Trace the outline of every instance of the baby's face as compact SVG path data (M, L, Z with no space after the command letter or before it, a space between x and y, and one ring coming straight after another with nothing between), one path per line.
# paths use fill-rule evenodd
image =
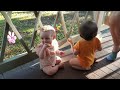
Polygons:
M41 35L40 35L42 43L44 44L45 43L51 44L53 39L53 38L50 32L48 31L44 32L41 32Z

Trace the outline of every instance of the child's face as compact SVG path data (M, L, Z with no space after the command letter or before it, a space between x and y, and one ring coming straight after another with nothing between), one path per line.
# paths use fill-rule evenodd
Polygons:
M51 44L53 39L53 36L52 36L50 31L45 31L47 32L41 32L41 35L40 35L42 43L44 44L45 43Z

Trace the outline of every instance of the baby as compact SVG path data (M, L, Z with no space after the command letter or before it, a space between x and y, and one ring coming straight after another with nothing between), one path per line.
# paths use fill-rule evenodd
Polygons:
M53 27L49 25L45 25L45 27L44 25L42 29L41 27L40 34L41 42L36 48L36 53L39 57L40 61L40 69L48 75L53 75L57 72L59 68L63 68L64 67L64 63L61 62L62 59L58 56L60 56L64 55L64 52L59 50L58 43L56 39L56 32L54 28Z
M68 42L69 42L72 48L73 54L76 56L70 60L69 63L73 68L80 70L90 70L92 65L93 65L96 59L95 56L96 50L101 51L102 49L100 40L96 37L98 29L98 28L95 22L91 21L86 21L82 23L79 28L79 33L82 39L78 41L77 42L74 46L74 44L70 38L68 38Z

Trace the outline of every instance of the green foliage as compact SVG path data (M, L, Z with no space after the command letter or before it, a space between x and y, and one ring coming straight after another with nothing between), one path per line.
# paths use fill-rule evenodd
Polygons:
M34 29L35 21L35 17L33 13L34 12L24 11L20 11L18 12L13 12L12 15L12 20L13 24L14 24L19 32L23 38L23 39L29 48L30 46L30 45ZM26 52L26 51L18 39L17 37L16 43L13 45L9 45L7 41L7 44L5 52L5 59L8 58L9 58L18 54L20 54L24 52ZM41 20L44 26L46 24L52 25L54 24L55 16L54 14L50 14L47 12L45 12L42 17ZM2 15L0 13L0 47L1 45L2 39L4 27L5 25L5 21ZM60 25L60 21L58 18L57 26L60 26L58 31L57 34L57 40L60 40L64 38L65 37L63 33L63 29ZM65 17L66 27L69 32L71 25L72 24L68 21L71 20L72 20L73 16L73 14L65 14ZM77 31L78 28L76 23L73 27L73 33L71 35L79 34L78 33L78 29ZM35 47L39 42L40 44L40 40L39 35L37 35L35 41ZM0 49L1 51L1 47Z

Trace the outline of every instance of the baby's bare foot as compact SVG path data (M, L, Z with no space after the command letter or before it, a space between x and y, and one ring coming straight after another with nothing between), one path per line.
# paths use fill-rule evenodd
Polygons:
M64 62L63 62L59 64L59 68L64 68Z
M56 65L60 64L61 62L61 60L56 60Z

